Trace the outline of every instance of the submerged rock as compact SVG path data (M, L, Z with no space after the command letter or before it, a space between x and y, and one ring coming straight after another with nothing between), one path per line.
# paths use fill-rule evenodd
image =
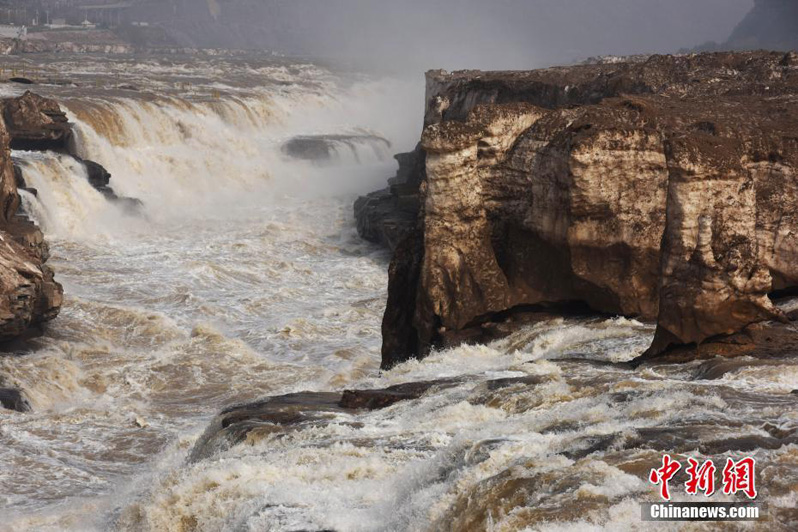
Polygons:
M459 382L453 378L435 381L413 382L383 389L346 391L342 393L304 392L272 397L254 403L230 407L219 414L196 444L191 454L191 461L201 460L240 444L254 444L265 438L332 422L342 414L352 414L362 410L376 410L386 408L400 402L418 399L430 391L455 386Z
M349 152L355 159L359 160L359 149L387 149L392 146L387 139L373 134L363 134L331 135L311 135L294 137L282 146L283 153L293 158L320 163L326 163L334 160L343 152Z
M23 395L21 391L17 389L7 388L0 388L0 405L6 409L24 413L32 410L31 406L27 399Z
M790 212L798 197L798 148L792 140L798 117L798 69L780 53L755 52L651 57L644 61L584 65L527 72L430 72L428 78L425 128L414 174L403 180L418 197L418 220L401 231L404 241L384 237L374 227L396 213L394 198L383 192L357 205L360 234L395 247L383 333L383 367L389 367L412 356L422 356L448 338L469 337L468 331L531 305L580 302L596 311L658 321L658 330L648 356L657 356L671 346L700 343L717 336L734 333L757 321L786 319L767 297L770 292L798 286L798 221Z
M345 390L339 403L342 408L351 409L357 409L376 410L389 407L399 402L418 399L433 389L447 388L459 383L455 380L441 380L435 381L413 382L376 390Z
M246 441L256 442L270 435L288 430L295 430L308 424L320 422L344 411L343 407L339 406L340 394L330 393L302 392L278 397L272 397L252 404L235 406L224 410L211 424L192 450L190 461L201 460Z

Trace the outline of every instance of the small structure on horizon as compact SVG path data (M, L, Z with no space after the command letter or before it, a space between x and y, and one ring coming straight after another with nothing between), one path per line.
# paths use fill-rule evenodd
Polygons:
M27 40L27 27L23 25L23 26L0 24L0 38L7 38L23 40Z
M85 20L95 24L104 24L108 26L120 26L126 13L134 4L129 1L121 1L116 3L95 5L81 5L76 8L85 13Z

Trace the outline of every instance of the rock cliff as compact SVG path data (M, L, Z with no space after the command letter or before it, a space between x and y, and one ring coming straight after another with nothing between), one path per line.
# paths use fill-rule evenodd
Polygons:
M586 305L596 312L633 316L658 322L657 335L646 357L656 356L673 345L696 344L767 319L786 319L771 303L768 294L798 287L798 222L791 207L798 199L798 136L798 54L755 52L652 57L642 61L557 68L529 72L429 72L425 126L420 147L404 161L391 189L359 200L356 209L361 235L396 248L390 271L389 299L383 326L383 365L387 367L440 346L490 338L498 325L523 312L544 307L570 308Z
M62 304L63 289L54 279L53 271L46 265L48 251L42 233L32 222L17 214L20 202L17 186L17 177L12 161L10 150L12 145L20 142L29 147L38 143L50 146L65 135L59 117L63 116L52 107L51 102L28 93L22 97L4 102L3 119L0 123L0 230L0 342L16 339L30 330L56 317Z

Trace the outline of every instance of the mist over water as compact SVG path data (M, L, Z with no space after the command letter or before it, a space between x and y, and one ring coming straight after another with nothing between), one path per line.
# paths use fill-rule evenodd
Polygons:
M257 75L281 75L281 84L258 86L245 76L233 84L230 67L222 61L214 67L193 63L153 68L155 90L131 94L99 90L79 98L66 89L53 89L77 125L79 153L108 167L117 193L142 199L143 213L134 217L87 185L84 166L61 154L13 152L38 197L24 194L26 209L43 227L53 248L51 262L68 295L61 315L27 353L0 359L0 380L24 390L35 410L27 415L0 411L0 530L339 530L472 530L489 515L495 530L630 529L639 523L639 500L653 493L644 476L665 449L697 450L698 442L766 438L765 425L788 431L798 423L789 390L798 375L795 364L729 366L722 371L700 362L633 372L607 363L628 361L650 344L653 327L626 319L551 320L488 346L449 349L385 372L379 372L380 320L384 309L388 254L358 239L350 211L355 194L379 187L396 167L388 154L413 147L422 105L414 86L395 79L373 80L299 64L288 73L266 62ZM256 431L240 446L217 441L195 461L192 457L214 415L227 406L293 392L367 388L438 379L450 380L419 399L374 412L336 414L285 432ZM795 444L756 452L760 466L770 473L763 489L774 512L786 512L795 505ZM288 157L282 146L293 137L366 133L392 141L391 150L368 142L344 147L323 163ZM191 94L179 94L170 80L195 79ZM104 79L95 72L115 66L82 63L83 75ZM714 380L695 380L709 372ZM224 78L224 94L215 94Z
M707 41L724 42L738 23L753 6L753 0L518 0L295 0L229 1L208 3L204 0L195 0L193 4L185 2L174 17L144 10L137 15L174 29L174 34L184 45L233 47L274 50L286 54L329 58L340 62L395 72L419 72L436 68L523 69L570 62L592 56L644 53L666 53L697 46Z
M117 194L142 199L143 213L133 216L88 185L84 166L67 156L50 153L15 152L28 186L38 189L38 196L22 192L26 211L42 226L52 247L52 263L69 296L57 324L23 357L3 357L0 380L24 389L35 410L31 415L3 412L0 430L2 502L7 529L107 529L115 507L130 504L126 493L133 477L150 478L161 459L183 461L186 449L211 416L228 404L301 389L339 387L378 367L379 319L384 303L387 255L358 239L350 217L354 194L380 185L393 170L392 149L411 148L417 120L395 107L412 89L399 80L374 81L343 78L319 69L312 84L280 90L240 87L236 95L214 96L209 88L192 97L151 94L62 99L76 125L79 153L107 166ZM294 136L378 132L392 141L391 151L383 141L348 144L322 163L290 159L280 148ZM193 76L205 76L216 87L214 72L196 66Z
M775 516L774 531L796 528L798 446L761 444L798 430L797 364L786 361L762 364L746 358L719 366L710 361L632 371L619 364L637 356L652 342L653 326L623 318L552 319L485 346L461 346L381 373L379 362L389 254L357 237L351 207L355 196L382 187L397 167L390 155L414 148L423 120L422 68L521 68L603 54L667 51L725 37L751 5L750 0L678 2L627 1L367 2L334 0L311 10L302 0L281 6L297 21L276 34L243 30L239 36L253 46L325 56L331 64L368 65L374 72L413 72L412 76L365 75L281 57L41 57L50 70L80 83L81 87L36 87L43 95L57 98L75 124L78 153L107 167L115 193L143 201L141 212L132 213L88 185L85 166L62 154L14 151L27 182L39 195L22 192L26 212L43 228L51 248L51 263L67 294L62 314L28 350L0 357L0 383L22 389L34 408L26 415L0 409L0 530L298 531L475 530L488 521L494 530L641 530L639 501L656 496L645 476L666 450L717 458L729 441L750 442L765 477L760 489ZM421 398L374 412L336 413L289 430L259 430L238 445L223 440L204 447L207 426L222 408L275 395L307 391L335 392L445 379ZM323 161L291 156L284 146L294 139L341 139ZM231 32L254 23L241 18L243 2L220 2L217 23ZM673 525L672 530L705 530L701 526Z

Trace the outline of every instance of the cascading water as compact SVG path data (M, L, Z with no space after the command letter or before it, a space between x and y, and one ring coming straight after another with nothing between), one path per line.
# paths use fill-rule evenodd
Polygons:
M575 319L546 321L488 346L450 349L383 373L379 371L380 322L384 304L388 255L357 238L351 214L352 194L375 189L393 169L381 142L346 145L338 158L323 164L287 155L283 147L292 139L384 136L397 152L411 147L420 125L405 122L423 106L414 100L408 113L395 104L409 89L397 82L341 81L304 67L222 68L145 64L154 77L149 93L121 95L115 90L58 95L76 123L79 155L105 165L117 194L143 200L142 213L132 217L89 186L83 165L66 155L17 152L26 181L39 195L23 194L27 211L45 228L53 254L51 262L67 292L63 313L25 355L0 357L0 384L22 388L34 409L28 415L0 411L0 530L340 530L480 530L489 522L493 530L552 530L641 529L639 499L653 490L643 479L665 450L710 453L712 448L695 449L699 435L720 450L728 439L751 441L765 476L761 491L788 531L797 493L796 444L769 447L761 442L798 424L790 387L798 378L798 366L732 364L719 368L701 361L634 372L614 363L628 361L649 345L652 327L627 319ZM226 406L292 392L368 388L439 379L452 381L418 399L373 412L337 413L289 431L261 431L238 445L191 459L212 417ZM171 80L200 75L210 76L208 86L227 94L176 95ZM280 81L263 89L256 86L260 79ZM308 76L326 80L320 86L307 83Z
M89 185L85 166L70 156L52 153L14 152L28 187L38 194L22 192L24 208L42 227L50 243L54 268L68 295L59 319L24 357L0 357L0 384L23 389L35 411L24 416L0 411L0 506L4 507L0 529L107 529L117 507L127 504L132 478L151 478L180 461L209 418L226 404L299 389L341 385L377 368L379 322L385 283L385 255L358 240L351 221L352 193L371 189L391 171L390 153L367 144L353 147L360 155L323 166L285 156L280 146L297 135L361 134L381 127L380 118L361 109L365 98L376 104L392 97L391 88L368 82L339 88L329 83L323 91L302 89L249 91L247 96L207 96L185 99L166 95L59 97L76 124L78 153L107 167L116 193L143 201L141 212L131 216Z
M36 190L36 195L21 190L22 201L25 208L48 235L66 237L102 233L111 225L123 222L122 211L91 186L85 165L72 157L53 153L14 152L14 156L19 161L27 186Z

